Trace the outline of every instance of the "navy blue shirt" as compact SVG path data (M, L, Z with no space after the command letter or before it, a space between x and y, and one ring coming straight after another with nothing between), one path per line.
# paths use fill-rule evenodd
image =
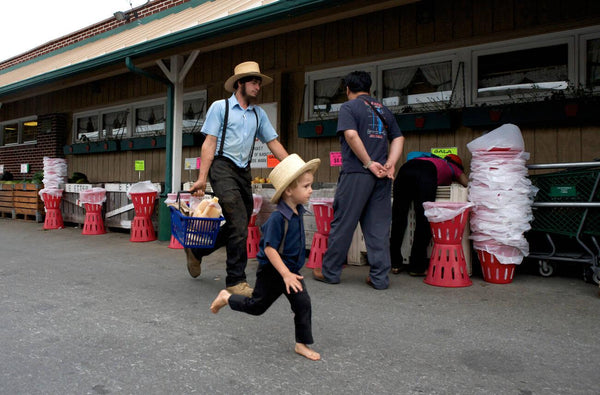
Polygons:
M302 205L297 206L298 214L295 214L289 206L282 200L280 200L275 211L272 212L268 219L261 227L262 235L259 245L259 251L257 255L257 259L260 265L270 263L264 251L265 247L269 246L278 251L281 244L284 232L285 223L284 221L288 220L288 228L285 240L283 251L280 255L284 263L292 273L298 274L305 262L305 236L303 220L303 214L306 211Z
M348 101L341 106L338 116L337 133L340 137L342 156L342 166L341 173L370 173L370 170L363 168L363 164L356 156L346 141L343 134L345 130L356 130L369 155L372 160L381 164L385 164L387 160L388 150L388 143L394 139L403 136L394 116L389 109L378 102L373 98L367 95L361 95L358 98ZM384 118L389 128L387 132L379 116L373 112L372 107L362 99L368 100Z

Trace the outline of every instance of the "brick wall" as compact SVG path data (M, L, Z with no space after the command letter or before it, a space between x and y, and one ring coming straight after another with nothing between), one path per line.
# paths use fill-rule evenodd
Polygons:
M63 48L94 36L103 33L132 22L133 20L143 18L176 6L189 2L191 0L153 0L133 10L137 13L137 18L134 17L133 12L131 12L131 18L127 21L118 21L113 17L110 18L61 38L47 43L30 51L4 61L0 65L0 70L2 70L51 52ZM123 10L123 12L128 12L128 10Z
M43 170L43 157L57 157L64 158L63 147L66 143L67 127L67 118L66 114L47 114L49 115L38 116L37 139L37 143L17 146L0 147L0 164L4 164L4 170L12 173L15 180L30 179L37 172ZM27 162L30 166L29 173L25 174L20 174L20 165Z

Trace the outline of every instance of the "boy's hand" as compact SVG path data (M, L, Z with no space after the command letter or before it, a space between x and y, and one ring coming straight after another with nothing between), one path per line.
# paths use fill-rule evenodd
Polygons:
M286 287L286 291L289 295L293 290L295 294L296 293L302 291L302 285L300 281L301 280L303 279L303 276L299 275L290 272L284 276L283 279Z

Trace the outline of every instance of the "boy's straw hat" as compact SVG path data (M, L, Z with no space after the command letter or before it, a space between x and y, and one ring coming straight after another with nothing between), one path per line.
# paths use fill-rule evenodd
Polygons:
M275 193L271 199L271 203L277 203L285 190L294 180L307 171L314 173L320 165L320 159L313 159L306 163L296 154L291 154L281 161L270 173L269 178L275 189Z
M248 61L238 64L234 69L234 75L228 78L224 84L224 88L229 92L234 92L235 90L233 87L235 82L245 77L251 76L255 76L260 77L262 81L261 85L264 86L269 84L273 82L273 79L270 77L261 73L258 63L253 61Z

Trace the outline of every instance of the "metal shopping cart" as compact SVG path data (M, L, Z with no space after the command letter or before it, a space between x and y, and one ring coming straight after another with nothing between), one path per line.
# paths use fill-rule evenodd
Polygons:
M583 277L586 281L600 282L600 162L580 162L576 163L565 163L528 165L528 169L564 169L553 173L530 175L529 177L534 185L539 188L533 206L534 219L531 225L532 229L527 235L530 245L530 252L528 259L538 260L539 272L542 276L549 276L553 274L559 262L574 262L584 264Z

